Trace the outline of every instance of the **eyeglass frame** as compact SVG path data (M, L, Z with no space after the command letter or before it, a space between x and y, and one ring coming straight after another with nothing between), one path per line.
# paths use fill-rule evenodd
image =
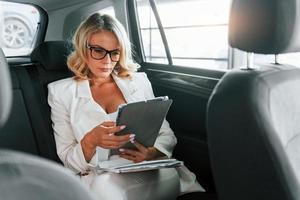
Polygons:
M120 59L120 55L119 56L119 59L117 60L113 60L112 57L111 53L118 51L119 51L119 53L120 54L120 50L121 49L116 49L110 50L110 51L100 46L95 46L88 44L87 43L86 48L88 48L90 50L90 54L92 58L96 60L100 60L104 59L107 55L108 53L109 55L109 56L112 62L118 62ZM105 54L102 58L98 59L100 58L96 58L94 57L92 51L95 49L100 49L105 51Z

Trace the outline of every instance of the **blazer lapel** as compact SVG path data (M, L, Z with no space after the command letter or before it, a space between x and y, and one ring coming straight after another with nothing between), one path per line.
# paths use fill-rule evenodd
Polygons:
M127 103L145 100L144 94L141 88L142 87L138 85L137 81L133 78L121 78L113 74L113 77L117 85L121 91Z
M107 114L103 108L95 102L92 96L88 80L80 81L77 85L77 92L76 96L78 99L78 103L76 111L74 111L78 113L76 115L78 119L76 126L80 131L85 133L95 126L99 125L102 121L109 120L109 118ZM110 150L99 147L97 147L96 152L97 150L98 159L99 161L103 161L108 160Z
M93 100L90 89L89 84L87 80L82 81L77 83L76 100L73 104L72 115L71 113L72 119L72 124L75 126L79 133L81 132L85 133L87 132L96 126L107 120L109 118L107 114L103 108Z

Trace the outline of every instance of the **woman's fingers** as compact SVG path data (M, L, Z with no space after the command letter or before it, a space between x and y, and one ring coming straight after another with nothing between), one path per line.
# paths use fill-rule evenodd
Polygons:
M106 121L96 127L100 128L105 134L109 134L110 136L117 132L118 132L124 129L125 128L127 127L123 125L119 126L116 126L116 123L112 121Z
M106 148L114 149L122 147L122 146L128 142L127 140L126 140L119 142L111 140L104 140L102 143L101 147Z
M108 134L106 138L107 140L112 141L121 142L125 141L127 142L133 139L134 139L135 135L133 134L128 134L120 136L117 136L113 134Z
M120 157L127 159L132 161L137 162L136 159L136 157L131 155L125 154L120 154Z
M122 153L119 155L123 156L124 155L135 158L135 160L137 160L141 161L145 160L146 156L145 158L146 154L145 156L142 152L134 150L128 149L121 149L123 148L119 149L119 151Z
M111 149L119 148L128 142L134 140L135 135L133 134L120 135L120 137L114 134L124 129L126 127L124 126L116 126L116 123L112 121L106 121L96 127L95 130L96 141L98 141L97 144L99 146L104 148Z
M108 132L109 134L113 134L122 130L127 127L123 125L120 126L115 126L107 127Z
M129 134L129 133L125 135L121 135L119 136L114 134L124 129L126 127L124 126L114 126L116 127L111 127L107 129L108 133L105 138L109 141L120 142L128 142L130 140L134 140L135 135L133 134Z
M139 154L130 154L122 153L121 152L120 157L130 160L132 160L134 162L141 162L145 160L143 156Z
M102 147L107 148L119 148L123 146L125 144L131 140L131 138L134 138L134 135L132 134L126 134L128 135L119 136L111 135L107 135L103 136L102 143Z
M125 149L121 148L120 150L119 148L120 156L126 158L123 156L129 156L130 160L132 160L136 162L140 162L146 160L151 160L155 158L157 153L157 149L154 147L149 147L147 148L142 145L142 144L135 142L134 143L136 144L137 150ZM132 159L133 158L135 159Z
M96 130L97 128L97 132L100 132L98 133L107 135L111 136L115 134L114 133L118 132L124 129L127 126L122 125L120 126L116 126L116 123L112 121L106 121L101 124L95 127Z
M147 154L148 150L148 148L147 148L138 142L136 141L131 142L135 145L138 150L144 154Z
M116 125L117 124L113 121L106 121L97 126L108 127L112 127Z

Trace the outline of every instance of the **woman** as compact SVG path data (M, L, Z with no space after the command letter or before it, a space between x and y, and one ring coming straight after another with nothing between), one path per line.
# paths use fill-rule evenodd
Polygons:
M74 50L68 58L68 66L75 76L73 78L69 78L57 81L48 85L49 92L48 101L51 108L51 115L57 148L57 152L64 165L80 175L79 176L100 194L106 193L100 189L101 181L106 175L102 174L97 174L92 170L98 163L105 162L111 159L111 153L117 151L120 157L126 159L138 162L155 159L163 156L171 157L172 151L176 143L176 139L173 132L170 128L168 122L164 121L156 141L153 147L145 147L133 139L136 135L128 133L122 136L116 136L115 133L126 127L122 126L116 126L115 120L117 109L120 104L132 102L154 98L154 96L151 85L145 73L136 73L137 65L131 60L131 47L125 31L122 25L115 19L107 15L101 15L97 13L92 15L86 20L80 24L74 36ZM191 176L186 176L183 178L188 178L181 189L183 191L191 187L195 182L195 178L190 172L184 171ZM121 148L126 142L132 142L137 148L137 150L132 150ZM147 181L134 185L141 188L141 189L151 181L147 174ZM120 174L117 179L126 180Z

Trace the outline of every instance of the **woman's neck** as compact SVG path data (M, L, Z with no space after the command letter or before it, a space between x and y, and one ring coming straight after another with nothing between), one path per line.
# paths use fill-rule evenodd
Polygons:
M93 86L97 87L107 83L110 83L114 81L111 75L110 76L103 78L92 77L90 81L90 85Z

